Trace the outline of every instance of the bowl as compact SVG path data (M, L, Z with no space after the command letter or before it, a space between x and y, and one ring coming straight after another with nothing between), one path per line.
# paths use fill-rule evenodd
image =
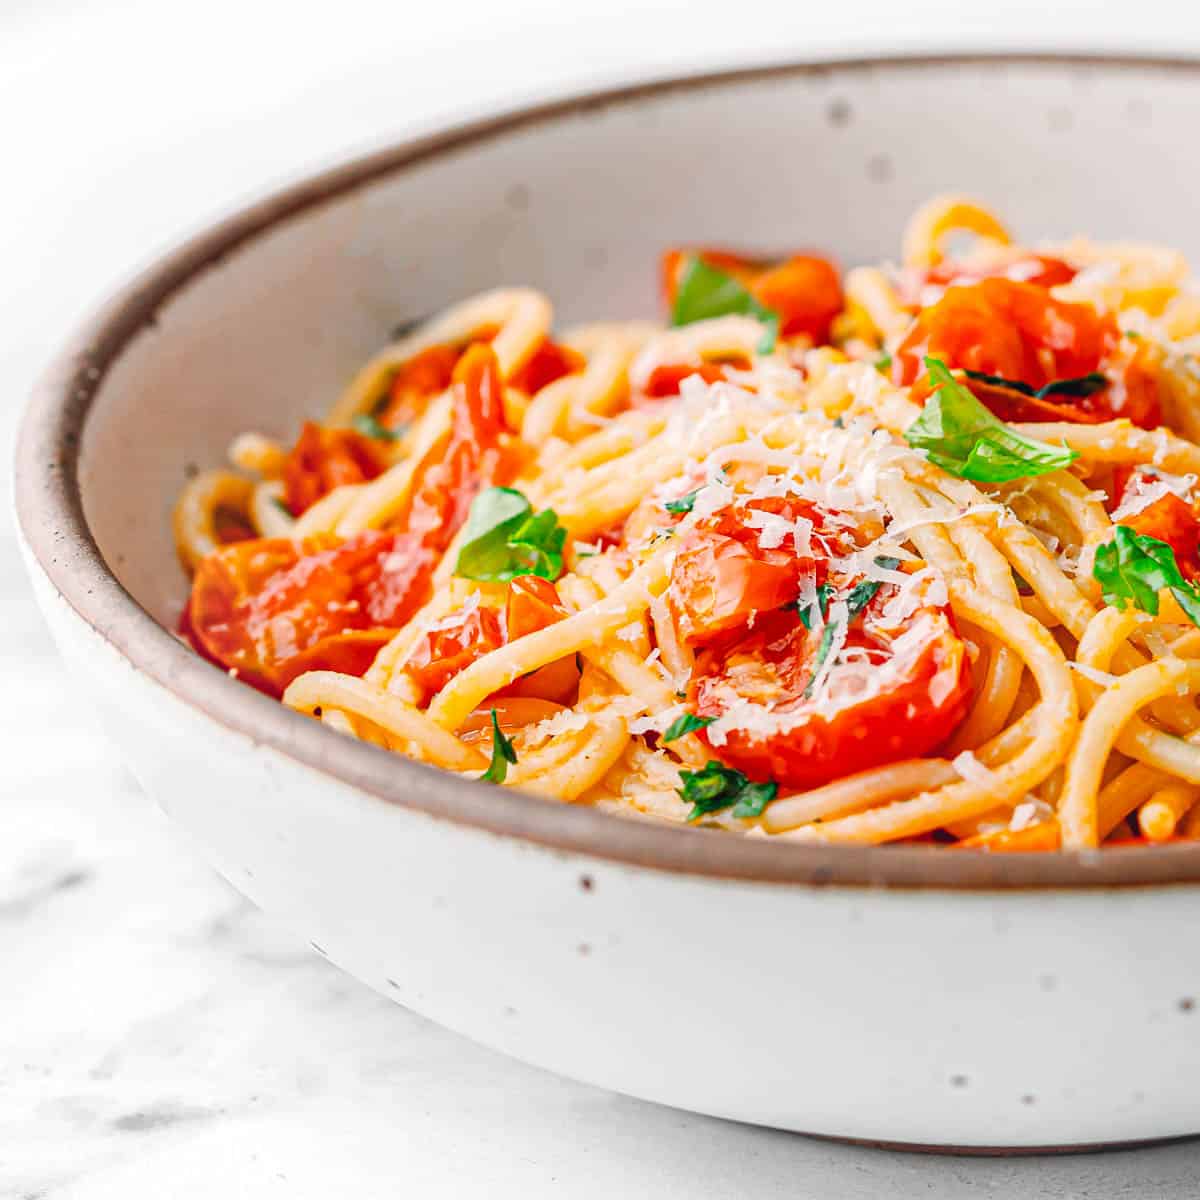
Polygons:
M1005 56L794 64L641 85L511 112L407 142L312 177L236 214L159 261L109 302L72 341L42 379L19 436L18 519L38 600L71 668L141 782L239 890L304 931L318 951L387 996L494 1048L577 1079L698 1112L841 1138L966 1149L1076 1147L1172 1137L1200 1132L1200 958L1188 938L1200 919L1200 846L1034 856L931 849L798 846L653 825L469 782L340 737L224 676L171 635L187 586L174 557L168 512L188 473L219 461L233 433L248 427L283 436L323 407L394 326L491 285L522 282L546 291L563 320L654 312L656 251L678 241L830 248L847 263L888 256L910 211L930 193L951 188L984 196L1027 235L1147 236L1200 250L1188 142L1200 116L1200 65L1163 61Z

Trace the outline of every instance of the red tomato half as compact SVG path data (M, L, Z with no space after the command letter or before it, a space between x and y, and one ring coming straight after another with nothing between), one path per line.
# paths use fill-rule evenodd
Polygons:
M920 296L929 288L970 285L988 278L1003 278L1036 286L1045 289L1069 283L1076 277L1077 270L1062 259L1038 254L1024 254L1019 257L982 267L946 260L934 267L906 275L902 288L913 307L920 307Z
M966 647L957 635L948 610L921 608L897 630L883 628L873 617L893 588L886 584L849 630L846 645L870 660L857 694L852 689L831 712L822 712L803 694L814 674L821 633L807 630L792 609L770 615L738 642L709 649L698 656L689 693L690 709L700 717L718 718L740 700L761 705L765 720L779 723L773 732L744 728L728 731L721 745L710 745L721 760L756 780L777 780L784 788L804 790L892 761L928 754L944 742L966 713L971 692ZM911 650L898 674L893 647L898 637L921 621L927 635L914 654Z
M740 630L758 614L766 614L797 599L803 577L817 569L812 557L800 558L791 539L774 549L764 549L760 544L760 530L749 524L753 510L768 512L792 521L803 516L821 528L821 516L813 505L798 499L756 500L743 507L727 509L702 520L680 537L666 598L682 640L695 645L707 644L727 633Z
M408 659L404 669L422 686L432 693L438 691L452 678L478 659L511 641L555 623L567 615L552 582L535 576L520 576L510 582L504 613L484 604L451 614L427 632Z
M283 475L287 505L294 516L299 516L325 495L339 486L368 481L378 476L385 466L370 440L351 430L324 428L310 421L304 424L299 439L286 459Z
M262 690L278 697L296 675L321 668L361 676L379 649L415 610L414 583L421 578L427 587L434 559L399 550L395 535L367 532L341 543L324 536L297 543L287 539L255 539L223 547L202 560L194 580L184 626L194 645L207 657Z
M376 416L381 425L389 429L396 429L412 423L422 415L430 400L450 386L454 368L461 354L460 348L447 345L434 345L420 352L401 366L392 378L385 401Z
M1182 575L1188 579L1200 578L1200 521L1195 508L1173 493L1168 492L1139 511L1122 519L1120 523L1138 534L1155 538L1171 546ZM1122 503L1135 487L1143 488L1153 482L1153 474L1141 471L1117 471L1114 480L1114 489Z
M911 385L924 371L924 356L941 358L947 365L997 375L1038 388L1055 380L1082 376L1098 369L1102 359L1116 348L1119 336L1113 317L1099 314L1092 305L1069 303L1053 299L1044 288L995 277L973 285L950 287L936 304L922 310L893 357L893 379L899 385Z
M582 371L586 365L586 359L579 353L550 339L544 339L532 356L519 371L510 378L510 384L531 396L558 379Z
M827 342L832 321L843 309L843 300L840 277L836 266L827 259L812 255L798 254L776 263L752 259L726 250L707 248L678 248L665 251L661 260L662 286L668 308L672 307L686 260L694 256L735 278L764 306L779 314L781 336L808 335L816 345Z

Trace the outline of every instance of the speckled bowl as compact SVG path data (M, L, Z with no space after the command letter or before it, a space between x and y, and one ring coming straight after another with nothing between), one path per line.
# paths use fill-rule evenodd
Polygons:
M988 198L1026 235L1153 236L1196 251L1195 169L1186 150L1200 124L1200 67L1155 61L948 58L789 66L647 85L513 113L417 140L326 172L240 212L163 259L107 304L72 341L43 379L22 428L17 463L18 511L32 576L51 628L139 779L234 884L263 906L289 915L330 958L387 995L483 1042L565 1074L688 1109L825 1135L972 1149L1094 1145L1200 1132L1200 959L1190 934L1200 920L1200 848L1181 846L1086 855L998 856L932 849L799 847L647 825L460 780L340 738L223 676L169 634L186 590L168 532L171 501L190 469L219 461L230 436L247 426L286 436L304 415L319 412L392 325L485 287L515 281L546 289L567 319L653 311L656 250L676 240L831 247L848 262L892 254L907 214L930 193L952 187Z

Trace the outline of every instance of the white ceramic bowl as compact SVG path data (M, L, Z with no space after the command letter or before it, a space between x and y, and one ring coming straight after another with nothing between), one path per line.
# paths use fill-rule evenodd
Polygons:
M19 515L36 589L58 641L141 781L235 885L264 907L289 915L323 953L381 992L485 1043L573 1077L688 1109L814 1133L909 1144L1029 1148L1152 1139L1200 1132L1200 956L1200 847L1053 856L1000 856L919 848L852 849L786 846L632 822L456 779L339 737L228 679L170 636L186 590L168 532L170 503L190 468L217 462L232 434L249 426L283 436L321 409L394 324L500 282L532 284L556 299L562 319L652 312L656 251L678 241L831 248L849 263L892 253L907 213L929 193L953 187L987 198L1026 235L1148 236L1200 250L1190 146L1200 122L1200 68L1166 63L1005 58L890 61L779 68L641 87L503 116L395 148L319 176L233 217L155 265L94 318L45 377L23 427L17 466Z

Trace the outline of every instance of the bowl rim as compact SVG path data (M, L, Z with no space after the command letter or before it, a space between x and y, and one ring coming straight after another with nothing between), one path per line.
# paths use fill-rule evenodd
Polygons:
M1200 883L1200 844L1040 854L994 854L929 847L803 845L651 823L468 780L342 737L235 681L196 655L153 619L121 585L105 563L84 517L77 471L81 437L93 400L110 369L139 332L156 324L158 310L194 279L281 223L375 181L464 148L479 145L532 126L672 92L687 93L776 78L927 69L1019 65L1200 74L1200 60L1169 56L1072 53L977 53L971 52L786 61L640 81L525 105L422 133L309 174L226 216L164 253L94 311L42 373L25 412L16 443L15 491L18 527L41 570L74 613L132 666L205 717L385 803L564 853L685 875L803 886L850 886L966 890L1134 887ZM591 876L580 874L580 886L591 887Z

